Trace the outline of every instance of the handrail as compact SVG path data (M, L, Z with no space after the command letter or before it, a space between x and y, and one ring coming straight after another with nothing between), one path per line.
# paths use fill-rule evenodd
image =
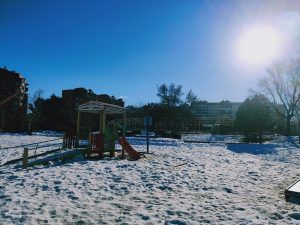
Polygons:
M64 138L62 137L60 138L58 138L45 141L32 143L28 144L21 145L17 146L13 146L9 147L0 148L0 150L10 149L17 148L28 147L26 146L36 145L49 142L57 140L60 140Z
M45 148L58 145L62 145L62 143L53 143L55 144L44 145L38 146L38 143L37 146L30 148L27 149L29 150L35 150L36 151L38 149Z

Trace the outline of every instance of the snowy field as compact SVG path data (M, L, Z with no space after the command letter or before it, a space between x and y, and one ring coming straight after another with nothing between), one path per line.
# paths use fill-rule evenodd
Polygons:
M163 139L151 139L150 151L154 153L139 161L117 160L104 160L94 161L78 160L58 166L49 166L22 170L16 165L0 167L0 224L149 224L174 224L178 225L193 224L300 224L300 206L285 202L284 191L287 186L300 177L300 149L285 138L280 138L262 145L250 144L199 144L185 143L181 140ZM2 134L0 138L1 148L45 140L53 137L37 135L31 136ZM146 149L144 138L130 138L129 140L137 150L142 151ZM221 139L221 142L235 142L232 137L207 135L197 137L202 140ZM2 163L15 156L8 151L0 150Z
M191 141L208 142L225 143L232 143L241 142L242 138L242 136L238 135L219 135L201 134L183 134L182 136L182 140Z

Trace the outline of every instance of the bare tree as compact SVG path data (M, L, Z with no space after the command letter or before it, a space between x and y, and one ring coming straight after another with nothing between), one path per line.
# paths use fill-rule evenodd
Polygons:
M44 92L42 89L39 89L35 91L32 96L30 96L29 100L28 109L32 111L33 111L35 101L40 98L42 98L42 96Z
M260 85L262 92L269 100L276 113L286 121L286 135L290 135L290 128L291 120L296 114L298 109L300 98L300 59L291 59L282 61L274 62L271 66L266 69L268 76L260 81Z
M31 97L30 95L29 102L27 110L27 118L28 122L27 133L30 134L31 134L31 127L33 118L33 114L35 111L35 104L38 99L41 99L44 91L41 89L39 89L35 91Z

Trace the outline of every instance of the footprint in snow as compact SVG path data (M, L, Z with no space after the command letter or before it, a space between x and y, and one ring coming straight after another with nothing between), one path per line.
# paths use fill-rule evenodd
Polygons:
M47 191L49 188L50 187L46 185L42 185L42 191Z
M157 188L160 189L162 191L172 191L173 190L172 187L166 186L167 185L162 185Z
M226 192L232 194L230 193L236 194L236 192L229 188L224 188L223 190Z
M282 215L276 212L274 213L272 213L269 217L272 219L276 220L280 220L284 218Z
M177 213L175 211L171 210L166 210L166 213L169 215L175 215Z
M58 185L62 183L62 182L58 180L53 182L55 183L53 184Z
M0 199L4 199L10 196L6 195L0 195Z
M12 175L13 176L6 177L9 179L7 180L11 180L10 181L15 179L19 177L17 176Z
M68 195L68 199L69 198L72 200L77 200L80 199L76 196L72 195Z
M300 213L299 212L296 212L288 214L288 216L296 220L300 220Z
M61 189L59 186L55 186L54 188L56 192L56 193L60 193Z
M146 221L150 219L150 217L146 215L140 214L138 215L140 216L142 220Z
M187 225L189 224L183 221L177 220L169 220L171 221L167 221L166 220L165 225Z

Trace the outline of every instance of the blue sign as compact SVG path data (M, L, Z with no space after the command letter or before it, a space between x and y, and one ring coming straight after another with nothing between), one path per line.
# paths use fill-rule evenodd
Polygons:
M152 117L151 116L148 116L144 117L144 126L152 126Z

